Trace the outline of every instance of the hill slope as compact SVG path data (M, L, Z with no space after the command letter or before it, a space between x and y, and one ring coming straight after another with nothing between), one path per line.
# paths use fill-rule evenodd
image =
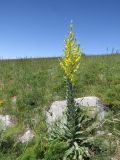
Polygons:
M0 61L0 72L1 78L0 80L1 98L10 98L16 96L21 99L23 95L26 96L29 94L31 95L27 97L33 97L37 104L43 105L44 104L49 103L55 99L61 99L65 98L65 88L64 83L63 74L60 68L58 58L43 58L39 59L30 59L8 60L4 60ZM81 61L81 65L78 76L77 83L77 97L85 96L90 95L95 95L101 98L105 103L115 105L120 105L119 99L120 85L120 55L109 55L107 56L93 56L83 57Z
M63 72L60 68L59 63L59 58L41 58L39 59L29 59L7 60L0 60L0 76L1 74L0 81L0 114L10 114L17 125L11 129L10 129L4 133L4 138L5 140L12 135L18 135L18 133L22 133L25 128L28 127L32 128L37 135L43 135L46 131L45 121L43 112L45 108L47 109L52 102L56 100L60 100L65 99L66 95L65 90L65 84L63 76ZM120 55L106 55L102 56L88 56L82 57L81 62L81 66L79 71L77 80L76 97L89 96L95 96L99 97L102 101L113 109L117 111L120 106ZM10 159L15 159L13 154L13 157ZM31 117L36 117L35 119ZM7 153L7 154L9 158L9 154ZM2 154L3 158L6 154L3 156Z

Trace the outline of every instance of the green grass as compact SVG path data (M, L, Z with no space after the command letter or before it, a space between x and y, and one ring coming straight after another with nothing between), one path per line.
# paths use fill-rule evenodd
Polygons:
M7 100L16 95L19 100L23 95L29 97L32 102L32 97L36 104L33 108L39 105L46 105L50 103L56 99L60 100L65 98L65 85L63 77L63 73L60 68L58 58L43 58L39 59L31 59L9 60L4 60L0 61L0 76L1 74L0 83L1 97L7 99ZM104 103L116 105L120 105L119 99L120 95L120 55L110 55L108 56L95 56L83 57L81 61L81 67L80 67L77 81L77 97L85 96L90 95L95 95L101 98L104 102ZM27 104L27 102L24 103Z
M66 90L63 76L63 72L59 65L59 58L42 58L38 59L29 59L7 60L0 60L0 100L4 100L4 103L0 104L0 114L10 114L17 125L17 127L22 126L23 130L29 125L34 131L38 135L43 135L46 130L45 119L43 114L45 109L48 109L51 103L56 100L61 100L65 99L66 95L65 90ZM96 96L100 98L104 103L113 108L110 108L117 112L120 108L120 53L115 55L90 56L82 56L81 62L81 66L79 70L78 76L77 78L76 97L89 96ZM12 103L12 97L17 96L17 103ZM34 121L32 117L36 117L37 121ZM7 160L6 155L10 155L8 153L3 156ZM8 156L8 160L10 157Z

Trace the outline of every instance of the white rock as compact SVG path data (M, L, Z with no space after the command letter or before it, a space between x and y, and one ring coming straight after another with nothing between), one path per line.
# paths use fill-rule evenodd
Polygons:
M77 98L76 100L76 104L77 102L78 104L79 105L87 107L90 107L91 111L93 108L93 111L96 107L96 112L97 110L99 120L103 120L105 116L105 110L104 109L105 107L99 98L94 96L90 96L88 97Z
M11 120L11 119L10 115L0 115L0 123L1 121L0 126L0 132L2 130L6 130L7 127L11 127L13 124ZM26 129L26 132L25 132L21 135L18 137L18 141L20 141L22 143L28 142L29 141L35 136L33 132L34 131L29 130L31 129Z
M105 112L104 107L105 107L101 101L100 100L100 99L94 96L90 96L88 97L76 98L75 100L78 105L79 106L90 107L92 107L90 108L94 110L96 107L96 112L97 110L99 120L103 120L105 115ZM64 101L57 101L53 102L51 106L50 107L49 111L46 112L47 123L50 125L52 124L58 119L63 116L64 111L66 110L67 106L66 100L62 100Z
M32 140L35 135L34 134L29 128L22 136L19 136L18 140L22 143L28 142L28 141Z
M46 112L47 120L47 122L51 124L52 122L56 122L54 121L56 120L63 115L63 113L65 110L67 105L66 104L66 100L62 100L64 101L57 101L53 102L48 112Z
M2 124L3 129L7 129L6 128L11 126L13 124L11 120L11 117L8 115L0 115L0 120Z

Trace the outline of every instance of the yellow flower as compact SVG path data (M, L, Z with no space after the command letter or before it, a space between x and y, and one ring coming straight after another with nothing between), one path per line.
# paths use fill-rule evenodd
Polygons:
M4 103L4 100L0 100L0 105L1 107Z
M79 49L79 44L76 44L76 41L74 37L74 33L72 31L72 23L71 25L70 29L71 28L70 32L68 36L68 38L65 42L65 45L64 56L60 62L60 65L63 70L64 70L65 74L65 76L71 80L71 82L73 82L74 84L76 74L80 66L81 52L80 47Z
M79 61L80 60L80 56L79 56L75 59L75 63Z

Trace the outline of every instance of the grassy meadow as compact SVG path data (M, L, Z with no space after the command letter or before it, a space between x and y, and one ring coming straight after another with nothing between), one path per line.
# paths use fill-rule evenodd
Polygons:
M9 128L5 131L0 133L0 160L42 160L44 157L44 152L46 149L48 144L46 139L44 139L47 131L45 120L44 111L47 110L52 102L58 100L62 100L66 98L66 88L62 70L61 69L59 63L59 58L38 58L34 59L27 59L5 60L0 60L0 114L10 114L15 124L13 127ZM97 96L102 100L105 105L109 107L109 111L111 115L115 114L120 112L120 54L115 54L111 55L89 56L83 56L81 60L81 65L78 73L76 91L76 97L91 96ZM13 136L17 137L18 134L23 133L26 127L31 128L34 132L37 138L25 145L14 143ZM36 159L34 155L35 153L39 156ZM97 159L104 160L105 157L99 158ZM16 98L16 103L12 101ZM31 152L31 157L27 156ZM116 127L120 130L120 126ZM33 149L35 151L33 154Z

